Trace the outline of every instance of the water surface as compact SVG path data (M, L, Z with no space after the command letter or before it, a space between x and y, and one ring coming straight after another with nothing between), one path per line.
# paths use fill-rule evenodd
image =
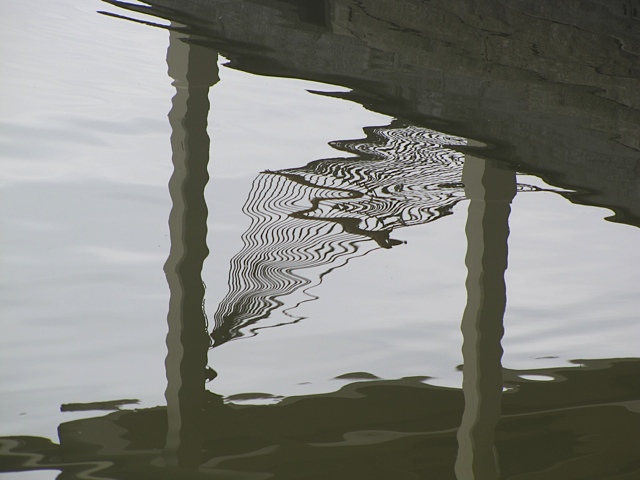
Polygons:
M632 478L637 472L638 418L638 232L632 193L616 200L611 192L626 192L634 163L611 143L611 175L592 180L579 161L596 163L609 124L594 132L592 150L551 167L543 156L571 146L552 147L556 117L530 119L532 132L550 131L531 158L518 153L523 141L516 135L510 148L482 129L454 125L446 114L428 119L395 114L361 97L364 87L351 78L326 84L315 80L314 70L266 75L272 53L257 54L246 45L199 24L175 33L96 13L133 14L96 2L2 6L2 59L13 68L2 76L1 310L0 369L2 387L0 473L12 478L110 478L532 478ZM310 17L285 11L269 28L273 39L300 19L309 33ZM135 19L168 25L169 20L135 14ZM373 59L389 74L388 58L378 52ZM578 119L565 132L581 131ZM441 102L454 111L453 99Z

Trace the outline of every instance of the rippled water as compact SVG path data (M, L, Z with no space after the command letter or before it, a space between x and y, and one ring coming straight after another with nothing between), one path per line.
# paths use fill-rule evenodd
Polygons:
M253 63L245 68L212 49L181 41L186 35L99 14L98 9L122 16L125 11L99 2L3 3L0 18L2 56L0 214L0 323L0 473L3 478L311 478L632 478L637 473L639 349L637 345L640 277L637 221L605 221L613 212L576 194L593 188L502 160L496 147L433 118L432 124L386 115L344 98L350 87L250 73ZM135 19L167 25L169 21L137 13ZM603 192L616 176L613 164L611 178L602 178ZM190 76L182 63L191 54Z

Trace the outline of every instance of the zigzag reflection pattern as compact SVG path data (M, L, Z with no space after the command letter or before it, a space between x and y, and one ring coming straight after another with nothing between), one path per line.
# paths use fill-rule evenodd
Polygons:
M262 173L255 180L243 210L251 219L251 225L242 237L244 248L231 260L229 292L217 308L212 336L215 346L246 334L247 328L268 317L277 309L282 308L289 324L301 320L289 312L302 302L315 299L307 290L321 282L326 273L345 264L350 260L378 248L390 248L403 242L389 238L393 229L430 222L450 213L454 204L465 197L461 180L463 155L447 146L466 145L465 139L414 126L366 129L368 135L366 140L331 143L334 148L356 154L355 157L318 160L303 167ZM304 293L302 300L289 298L297 291ZM248 329L253 335L259 329L277 325L265 325Z

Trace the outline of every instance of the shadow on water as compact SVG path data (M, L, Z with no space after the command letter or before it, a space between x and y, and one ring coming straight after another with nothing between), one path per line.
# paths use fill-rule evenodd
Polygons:
M336 143L337 148L358 153L357 157L318 160L303 167L260 173L244 208L254 221L243 237L244 247L232 261L230 292L221 303L210 335L203 307L202 265L207 255L205 186L208 180L209 140L206 130L209 88L217 82L216 52L194 42L173 23L167 59L176 90L170 114L174 171L169 184L173 206L170 216L171 250L165 268L171 295L168 317L166 407L114 412L104 416L67 422L59 426L59 445L46 438L18 436L0 438L1 471L61 470L60 478L406 479L428 478L483 479L514 478L540 479L603 478L632 479L640 473L637 447L640 443L640 359L609 359L577 361L575 367L524 371L506 370L501 365L510 204L518 189L514 173L498 161L469 154L463 138L400 122L367 131L367 140ZM372 249L399 247L392 230L430 222L450 213L453 205L464 197L470 200L466 229L467 303L462 320L463 390L427 385L426 378L356 381L333 393L286 398L276 405L236 405L205 389L205 382L216 375L206 364L212 337L219 344L241 334L239 330L264 320L274 308L285 307L285 296L320 281L325 274ZM322 9L316 1L312 9L289 9L309 28L324 29L343 3L331 3L332 9ZM132 399L66 408L118 409ZM397 27L388 31L414 35L413 29ZM193 1L194 7L210 8L210 3ZM311 280L300 273L306 269L314 272ZM283 8L294 2L272 2Z

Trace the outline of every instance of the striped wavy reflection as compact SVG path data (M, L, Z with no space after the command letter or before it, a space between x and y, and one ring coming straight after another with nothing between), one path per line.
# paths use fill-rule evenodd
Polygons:
M461 179L464 156L453 148L467 144L465 139L414 126L392 126L366 129L367 137L363 140L332 142L332 147L356 155L349 157L317 160L303 167L263 172L255 180L243 210L251 219L251 225L242 237L243 248L231 261L228 293L220 304L214 316L215 324L211 335L215 346L244 335L254 335L257 330L300 321L292 311L303 302L315 299L310 289L322 282L324 275L355 258L381 248L391 248L404 242L390 237L395 229L431 222L452 212L452 207L465 196ZM279 308L285 319L269 321L270 317Z

